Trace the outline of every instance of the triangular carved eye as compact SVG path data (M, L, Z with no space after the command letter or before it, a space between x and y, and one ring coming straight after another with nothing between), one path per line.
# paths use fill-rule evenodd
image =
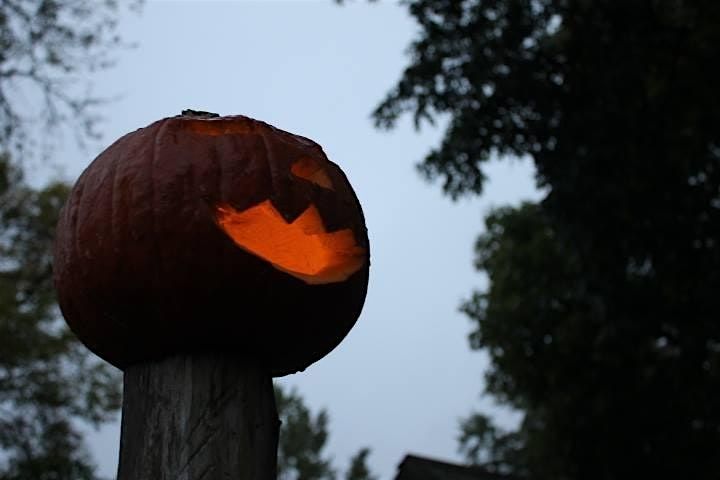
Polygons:
M330 178L319 162L315 159L306 157L294 162L291 167L291 173L296 176L302 178L322 187L327 189L334 190L332 182Z
M366 259L366 249L357 245L352 229L344 229L328 233L325 229L322 219L316 207L312 204L291 223L287 223L271 202L268 200L240 212L229 205L221 205L217 207L217 223L237 246L269 262L276 268L304 281L309 284L321 284L345 281L354 273L364 266Z

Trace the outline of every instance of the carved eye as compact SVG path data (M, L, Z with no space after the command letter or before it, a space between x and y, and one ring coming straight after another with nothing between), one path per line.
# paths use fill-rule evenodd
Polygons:
M333 186L329 177L318 161L312 158L302 158L291 165L291 174L309 181L326 189L333 190Z

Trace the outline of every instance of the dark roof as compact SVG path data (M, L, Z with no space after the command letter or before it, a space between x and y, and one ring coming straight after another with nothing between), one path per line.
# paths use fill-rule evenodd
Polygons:
M513 477L496 473L492 473L478 466L467 466L449 463L413 455L407 455L399 465L397 474L394 480L513 480Z

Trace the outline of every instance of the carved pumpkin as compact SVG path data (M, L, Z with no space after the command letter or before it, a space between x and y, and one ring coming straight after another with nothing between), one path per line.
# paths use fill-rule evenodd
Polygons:
M346 177L315 142L243 116L187 115L164 119L122 137L98 156L77 180L57 226L54 274L60 307L70 327L92 351L119 368L172 354L225 350L267 367L275 376L300 371L332 350L350 330L359 315L366 295L369 266L369 245L361 207Z

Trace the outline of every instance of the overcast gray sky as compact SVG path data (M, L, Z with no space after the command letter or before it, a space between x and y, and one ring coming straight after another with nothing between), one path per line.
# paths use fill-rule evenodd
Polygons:
M489 207L537 197L529 161L492 163L487 191L482 197L453 203L441 195L439 185L426 184L415 172L414 165L441 137L441 130L427 128L417 133L406 119L391 133L373 130L369 112L395 82L407 62L405 51L417 28L404 8L392 3L369 4L361 0L340 8L330 0L265 1L165 1L149 2L139 16L128 15L122 19L122 33L139 47L121 53L119 65L95 78L98 94L121 96L106 108L108 120L103 126L105 143L161 118L176 115L186 108L251 116L319 142L330 158L345 170L363 205L369 231L372 255L370 286L365 308L354 329L337 349L304 372L281 379L281 384L296 386L313 409L328 408L331 419L329 449L336 465L344 469L350 456L363 446L371 446L370 466L385 479L391 478L405 453L412 453L456 461L458 420L475 409L493 409L488 398L480 398L485 357L468 349L469 321L457 311L459 303L473 288L483 288L486 280L472 268L473 244ZM91 435L92 450L104 476L115 476L120 430L116 423ZM72 182L100 150L82 153L66 147L59 159ZM494 409L503 424L514 422L513 415Z

